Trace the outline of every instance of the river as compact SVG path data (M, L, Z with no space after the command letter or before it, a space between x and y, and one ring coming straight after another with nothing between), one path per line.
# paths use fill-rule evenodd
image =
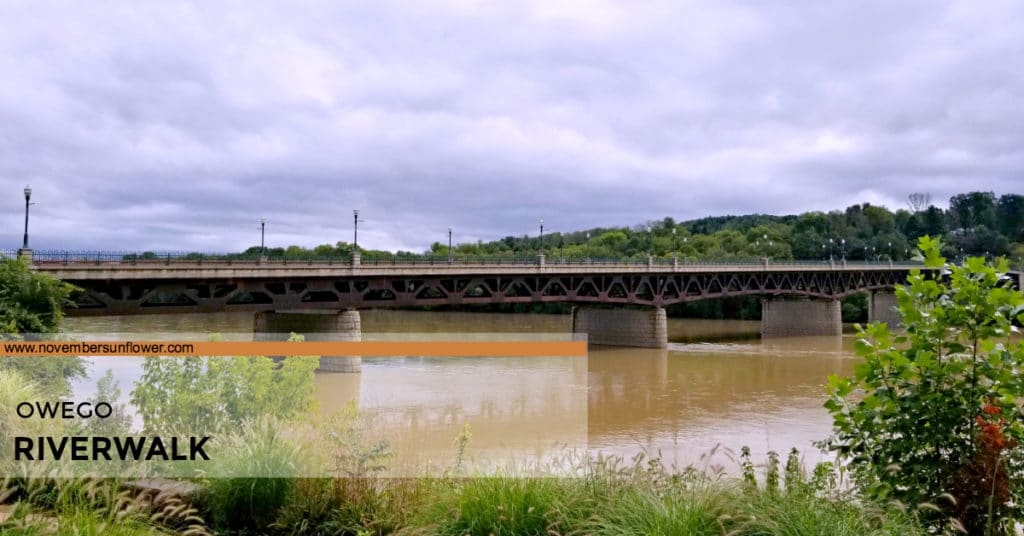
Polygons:
M703 456L717 449L714 461L731 473L737 468L728 455L747 445L758 462L772 449L784 457L793 446L801 450L808 464L823 458L811 444L827 436L832 422L823 407L825 381L829 374L851 374L853 336L759 339L759 322L682 319L668 319L670 345L667 349L592 348L588 358L365 358L360 374L317 374L318 410L326 416L351 402L374 417L374 430L389 441L402 464L451 461L459 433L467 423L473 436L466 452L490 459L528 457L542 445L560 445L631 457L639 453L660 456L666 465L704 464ZM569 316L372 310L361 312L363 333L568 333ZM252 313L219 313L211 314L67 318L66 331L81 333L204 332L237 333L252 332ZM75 383L75 396L89 396L98 375L111 367L125 392L140 375L139 360L92 360L91 379Z

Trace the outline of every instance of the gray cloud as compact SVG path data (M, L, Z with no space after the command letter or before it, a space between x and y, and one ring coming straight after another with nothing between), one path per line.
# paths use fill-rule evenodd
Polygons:
M1015 58L1024 57L1024 6L1018 2L820 2L809 4L749 2L381 2L344 4L313 0L293 3L199 2L140 8L138 3L4 3L0 16L0 247L19 245L25 182L35 189L31 237L36 248L170 249L237 250L257 242L257 219L267 217L269 243L310 245L351 239L351 208L361 208L361 243L367 247L423 249L453 226L460 241L535 233L539 217L550 230L632 224L669 215L681 219L728 213L824 211L866 201L899 208L910 191L930 192L937 201L973 188L1018 193L1024 161L1024 77Z

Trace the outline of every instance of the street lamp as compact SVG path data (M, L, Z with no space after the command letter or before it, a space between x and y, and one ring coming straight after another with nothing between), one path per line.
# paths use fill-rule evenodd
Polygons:
M841 249L842 259L845 263L845 238L841 239Z
M448 229L448 262L450 263L452 260L452 229L450 226Z
M32 190L27 184L24 189L25 203L25 223L23 241L23 249L28 249L28 231L29 211L30 201Z
M589 263L590 259L590 241L591 235L590 231L586 231L586 259Z
M261 241L260 252L261 256L266 256L265 249L265 229L266 221L264 218L260 218Z
M358 220L359 212L358 208L353 210L354 220L354 231L353 252L358 254Z
M653 244L653 238L652 229L650 225L646 225L646 229L648 237L648 251L647 256L650 257L652 256Z
M544 226L544 220L540 218L539 222L540 226L540 233L539 237L540 241L540 254L543 254L544 250L543 232Z

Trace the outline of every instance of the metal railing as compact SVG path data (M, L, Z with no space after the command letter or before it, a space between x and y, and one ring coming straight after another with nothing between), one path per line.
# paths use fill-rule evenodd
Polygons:
M34 250L32 254L32 263L38 265L137 265L141 266L176 265L196 266L205 264L249 266L266 265L351 265L354 259L347 255L320 255L309 252L294 254L275 252L262 256L250 253L149 252L52 250ZM917 261L863 260L846 260L746 258L698 259L683 257L657 257L637 256L622 258L545 256L544 262L546 266L661 266L720 266L724 265L759 266L820 266L824 267L857 266L920 265ZM466 266L497 265L539 265L539 255L426 255L365 253L360 256L360 266L461 265ZM18 250L0 250L0 258L17 258Z

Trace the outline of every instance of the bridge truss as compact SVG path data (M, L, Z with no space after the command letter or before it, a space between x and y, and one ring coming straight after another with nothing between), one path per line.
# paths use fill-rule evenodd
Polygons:
M114 280L69 278L65 280L81 288L71 315L113 315L122 314L229 311L336 310L351 308L371 308L561 302L588 304L630 304L654 306L738 296L800 296L825 299L837 299L860 291L886 289L904 283L909 273L907 268L882 269L877 266L865 269L736 271L620 273L552 273L361 276L355 275L261 278L137 279Z

